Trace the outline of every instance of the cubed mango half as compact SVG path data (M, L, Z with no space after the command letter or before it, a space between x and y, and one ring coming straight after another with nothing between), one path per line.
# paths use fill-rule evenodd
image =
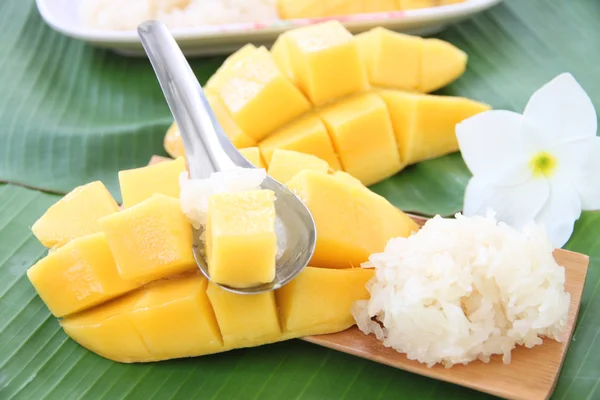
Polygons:
M298 173L304 170L310 170L324 173L328 172L330 167L327 162L313 155L288 150L276 149L269 165L268 174L274 179L284 184L292 178Z
M398 153L396 141L389 114L385 103L373 93L367 93L353 96L324 108L319 113L327 128L344 170L357 178L366 185L371 185L396 173L402 169L403 165Z
M217 94L206 92L205 95L210 106L225 135L229 138L234 146L238 149L256 146L256 141L242 130L239 125L235 122L221 99Z
M96 181L76 188L48 209L34 224L31 229L33 233L43 245L49 248L61 246L73 239L95 233L101 230L98 219L119 211L118 205L102 182Z
M192 252L192 229L186 217L181 211L178 199L160 194L156 194L148 199L132 207L100 219L100 223L116 262L120 274L123 279L132 280L138 282L145 282L188 271L194 271L197 267Z
M421 67L419 91L423 93L428 93L439 89L454 81L464 73L466 69L467 59L467 54L450 43L434 38L424 39L421 51Z
M124 208L128 208L140 203L155 194L159 193L172 197L179 198L180 191L179 182L179 177L181 173L186 171L186 165L184 157L178 157L177 159L143 167L134 169L120 171L118 175L119 179Z
M227 79L232 67L248 56L256 51L257 49L253 44L246 44L229 56L217 70L207 81L204 87L209 92L214 91L218 91L223 84Z
M275 267L277 251L277 237L275 233L275 194L269 190L254 190L240 192L215 194L209 197L208 216L208 222L206 226L206 252L210 277L214 282L231 287L242 288L255 286L266 283L272 282L275 276Z

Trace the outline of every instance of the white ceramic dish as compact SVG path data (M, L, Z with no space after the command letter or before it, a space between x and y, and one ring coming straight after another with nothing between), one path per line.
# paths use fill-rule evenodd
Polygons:
M290 29L324 20L325 19L299 19L295 20L279 20L268 23L250 23L210 26L171 30L179 45L187 56L225 54L230 53L249 42L259 45L270 45L280 33ZM503 0L468 0L463 3L431 8L407 11L346 16L337 18L352 32L360 32L376 26L381 26L401 32L422 35L428 35L440 31L448 25L465 19L498 3ZM78 15L78 5L81 0L36 0L38 9L45 22L55 30L67 36L87 42L98 47L108 48L125 55L139 56L144 54L136 31L114 31L90 29L80 23Z

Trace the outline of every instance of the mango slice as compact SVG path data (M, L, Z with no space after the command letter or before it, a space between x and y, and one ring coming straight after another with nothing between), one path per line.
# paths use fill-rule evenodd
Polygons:
M378 93L387 105L398 145L400 156L405 163L411 164L457 151L458 147L455 131L455 126L465 119L482 112L491 109L488 105L464 98L456 97L438 96L385 90Z
M211 279L217 283L233 287L241 288L254 286L265 283L272 282L275 277L275 264L277 252L277 237L275 233L275 193L266 189L240 192L215 194L209 197L208 220L206 227L206 251L209 271Z
M143 294L143 291L137 291L81 313L63 319L59 321L66 334L84 347L103 357L124 363L153 361L154 359L139 333L132 323L130 315Z
M252 347L262 344L280 340L281 334L274 292L269 292L251 295L241 295L228 292L211 282L208 286L207 293L214 310L223 339L225 347L229 349L234 348Z
M197 267L192 252L192 233L191 226L185 216L181 211L178 199L159 194L155 194L148 199L132 207L100 219L99 222L105 235L122 278L144 283L153 280L188 271L194 271Z
M245 58L256 51L257 49L253 44L247 44L242 47L230 55L217 70L207 81L204 87L208 91L218 91L219 89L228 78L228 74L232 67Z
M266 165L262 158L259 147L247 147L249 148L240 149L239 152L250 162L257 168L265 168L266 170Z
M298 86L314 105L318 106L343 96L368 89L368 82L365 68L361 61L358 46L352 35L338 21L334 20L319 24L298 28L287 32L288 39L290 62Z
M317 115L310 113L290 123L276 131L272 135L260 142L259 147L264 157L267 164L270 164L274 151L278 149L293 150L301 153L312 154L328 162L329 166L335 170L341 169L341 165L325 126L321 120Z
M467 54L450 43L434 38L424 40L421 52L421 73L419 91L425 93L433 92L447 85L455 80L465 72L467 60Z
M284 184L292 178L298 173L304 170L310 170L325 173L329 172L329 166L327 162L313 155L301 153L293 151L280 149L276 149L273 154L268 170L268 174L274 179Z
M236 148L243 148L256 146L257 142L240 128L233 119L223 102L218 95L207 92L205 94L208 102L215 116L224 132Z
M370 185L386 178L398 172L402 167L391 122L385 103L375 95L370 93L357 95L324 108L319 113L326 125L342 164L343 169L357 178L366 185Z
M308 102L302 94L281 72L266 49L260 48L232 66L217 93L227 108L232 118L242 131L255 140L261 140L276 129L307 111L310 107Z
M42 299L46 304L54 316L59 317L77 312L107 301L124 293L137 288L140 284L122 279L119 274L109 246L103 233L97 233L75 239L58 249L52 252L32 266L27 272L27 276Z
M186 171L186 166L184 157L178 157L177 159L145 167L120 171L118 175L119 179L124 208L128 208L144 201L156 193L160 193L169 196L178 198L180 193L179 181L178 180L181 173Z
M130 319L143 340L150 353L155 360L195 356L223 351L223 343L213 310L206 293L207 281L202 275L155 282L145 289L130 315Z
M404 90L418 90L420 86L421 64L421 50L423 43L423 38L393 32L383 28L379 27L355 36L360 49L362 59L366 67L371 85Z
M48 248L61 246L75 238L99 232L101 229L97 219L119 211L118 205L102 182L96 181L76 188L48 209L34 224L31 229L33 233L42 244Z
M168 129L163 142L164 147L167 153L173 158L181 157L185 157L185 151L182 138L177 124L174 121Z
M283 328L285 332L293 332L295 336L306 336L316 334L330 333L344 330L355 324L350 311L355 301L369 298L369 294L365 287L367 282L373 277L375 271L359 268L338 269L336 270L310 267L306 267L296 278L276 292L276 299L280 311Z
M291 63L289 49L288 36L285 32L280 34L274 43L270 50L273 59L279 68L282 73L293 83L297 86L296 80L293 69Z

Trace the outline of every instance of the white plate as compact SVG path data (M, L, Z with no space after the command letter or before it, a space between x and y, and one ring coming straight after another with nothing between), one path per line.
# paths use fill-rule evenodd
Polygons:
M256 45L270 45L280 33L292 28L326 20L324 19L298 19L294 20L279 20L268 23L248 23L198 27L172 30L173 35L185 54L189 56L202 55L227 54L250 42ZM445 28L448 24L457 22L493 6L503 0L468 0L463 3L424 9L394 12L346 16L337 18L353 33L364 31L376 26L380 26L402 32L421 35L433 34ZM38 9L45 22L55 30L67 36L87 42L95 46L111 49L122 54L137 56L144 54L136 31L114 31L90 29L80 23L78 15L78 6L81 0L36 0Z

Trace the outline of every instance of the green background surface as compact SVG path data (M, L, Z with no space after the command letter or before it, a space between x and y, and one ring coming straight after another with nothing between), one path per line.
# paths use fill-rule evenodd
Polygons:
M0 182L0 231L0 399L122 399L188 399L192 398L263 399L477 399L490 397L480 393L397 370L296 340L212 356L142 365L116 364L87 351L66 337L26 279L25 270L45 254L45 250L30 233L29 227L60 195L87 181L101 179L118 199L117 170L146 164L152 154L163 154L162 137L172 120L149 63L143 59L129 59L63 37L44 26L32 0L1 0L0 5ZM440 93L470 97L499 108L521 111L533 91L563 71L572 72L590 95L597 109L600 105L600 82L598 75L600 60L600 2L593 0L509 0L495 8L443 32L440 37L457 45L470 55L466 75ZM600 399L600 294L597 289L600 283L600 213L586 212L577 223L575 233L566 247L592 256L576 332L553 398L560 399ZM469 174L459 154L415 165L373 188L401 208L423 214L451 214L459 210ZM224 58L196 59L192 64L201 81L205 81Z

